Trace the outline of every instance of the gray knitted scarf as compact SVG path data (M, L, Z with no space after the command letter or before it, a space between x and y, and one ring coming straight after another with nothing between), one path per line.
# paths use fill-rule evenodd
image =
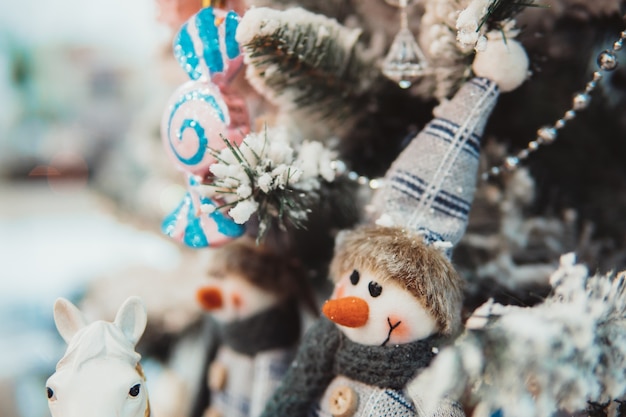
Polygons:
M342 375L367 384L385 388L400 390L422 369L428 365L435 355L432 350L442 339L436 335L422 340L402 345L368 346L350 341L334 324L323 316L310 328L300 346L296 357L281 384L267 404L261 417L305 417L313 405L321 396L335 376Z
M297 302L291 299L281 304L246 319L237 321L221 326L222 343L237 352L249 356L253 356L260 352L278 348L284 348L294 346L300 335L300 315Z
M341 343L335 355L334 370L335 375L343 375L353 379L370 385L398 390L402 389L416 374L420 370L428 366L435 355L433 349L439 339L438 335L406 344L379 346L364 345L353 342L341 333ZM335 326L336 332L340 331Z

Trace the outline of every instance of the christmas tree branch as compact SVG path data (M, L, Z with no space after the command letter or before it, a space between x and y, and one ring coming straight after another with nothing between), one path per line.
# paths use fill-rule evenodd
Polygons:
M363 97L377 75L373 63L365 59L357 42L361 31L346 28L333 19L312 13L299 8L282 11L263 8L249 10L243 17L238 30L237 39L243 46L245 59L248 66L248 79L257 90L272 102L283 108L295 108L313 112L317 119L343 124L364 106Z
M466 322L466 331L453 345L440 351L435 361L408 386L409 395L424 399L424 410L432 409L440 398L458 399L469 393L468 402L474 404L480 403L481 415L493 415L497 410L502 415L514 417L520 416L553 417L559 409L571 413L587 408L589 415L598 415L608 401L623 398L626 393L626 376L622 370L626 354L626 272L590 275L586 266L577 263L573 253L561 256L560 266L549 278L554 292L544 302L533 307L505 306L490 301L479 308Z
M510 20L524 9L528 7L537 7L546 8L550 6L538 4L533 0L494 0L488 7L487 12L479 24L478 29L479 30L486 24L488 30L495 29L499 29L503 22Z

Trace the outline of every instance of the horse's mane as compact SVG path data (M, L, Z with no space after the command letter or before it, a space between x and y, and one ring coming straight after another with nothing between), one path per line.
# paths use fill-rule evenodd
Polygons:
M64 356L57 364L56 369L69 365L75 367L79 367L87 361L93 359L100 357L114 357L128 362L133 365L137 364L141 357L135 350L133 345L126 338L120 329L113 323L102 321L96 321L78 331L69 344Z

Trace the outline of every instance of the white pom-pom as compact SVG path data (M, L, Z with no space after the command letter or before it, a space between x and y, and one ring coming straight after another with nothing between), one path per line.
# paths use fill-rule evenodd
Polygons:
M529 60L523 46L518 42L512 39L506 39L506 42L501 36L494 36L490 33L487 37L486 45L483 51L477 51L472 67L474 72L477 76L487 78L495 82L503 92L512 91L521 85L526 79L528 75Z

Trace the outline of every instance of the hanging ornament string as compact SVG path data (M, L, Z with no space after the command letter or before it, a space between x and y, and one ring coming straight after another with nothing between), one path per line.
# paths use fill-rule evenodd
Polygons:
M211 7L220 8L224 9L226 5L226 0L202 0L202 7L204 8Z
M519 151L517 154L508 156L501 165L492 167L482 174L482 179L485 180L496 177L504 172L509 172L515 170L521 162L528 158L531 153L536 151L540 146L553 143L556 139L560 130L570 121L574 119L579 111L585 110L589 106L591 99L591 95L604 75L603 73L612 71L617 68L618 63L616 52L621 50L626 36L626 30L621 32L619 39L614 42L611 49L607 49L598 54L597 61L597 65L599 69L594 72L592 76L592 80L587 83L584 90L574 94L571 108L564 113L563 117L559 119L552 125L547 125L538 129L536 138L528 143L527 147Z
M400 87L405 89L410 87L415 80L426 73L427 69L427 61L425 56L408 26L408 18L407 9L409 0L387 0L388 3L400 8L400 30L396 35L392 43L389 51L382 63L382 71L385 76L392 80L397 82Z

